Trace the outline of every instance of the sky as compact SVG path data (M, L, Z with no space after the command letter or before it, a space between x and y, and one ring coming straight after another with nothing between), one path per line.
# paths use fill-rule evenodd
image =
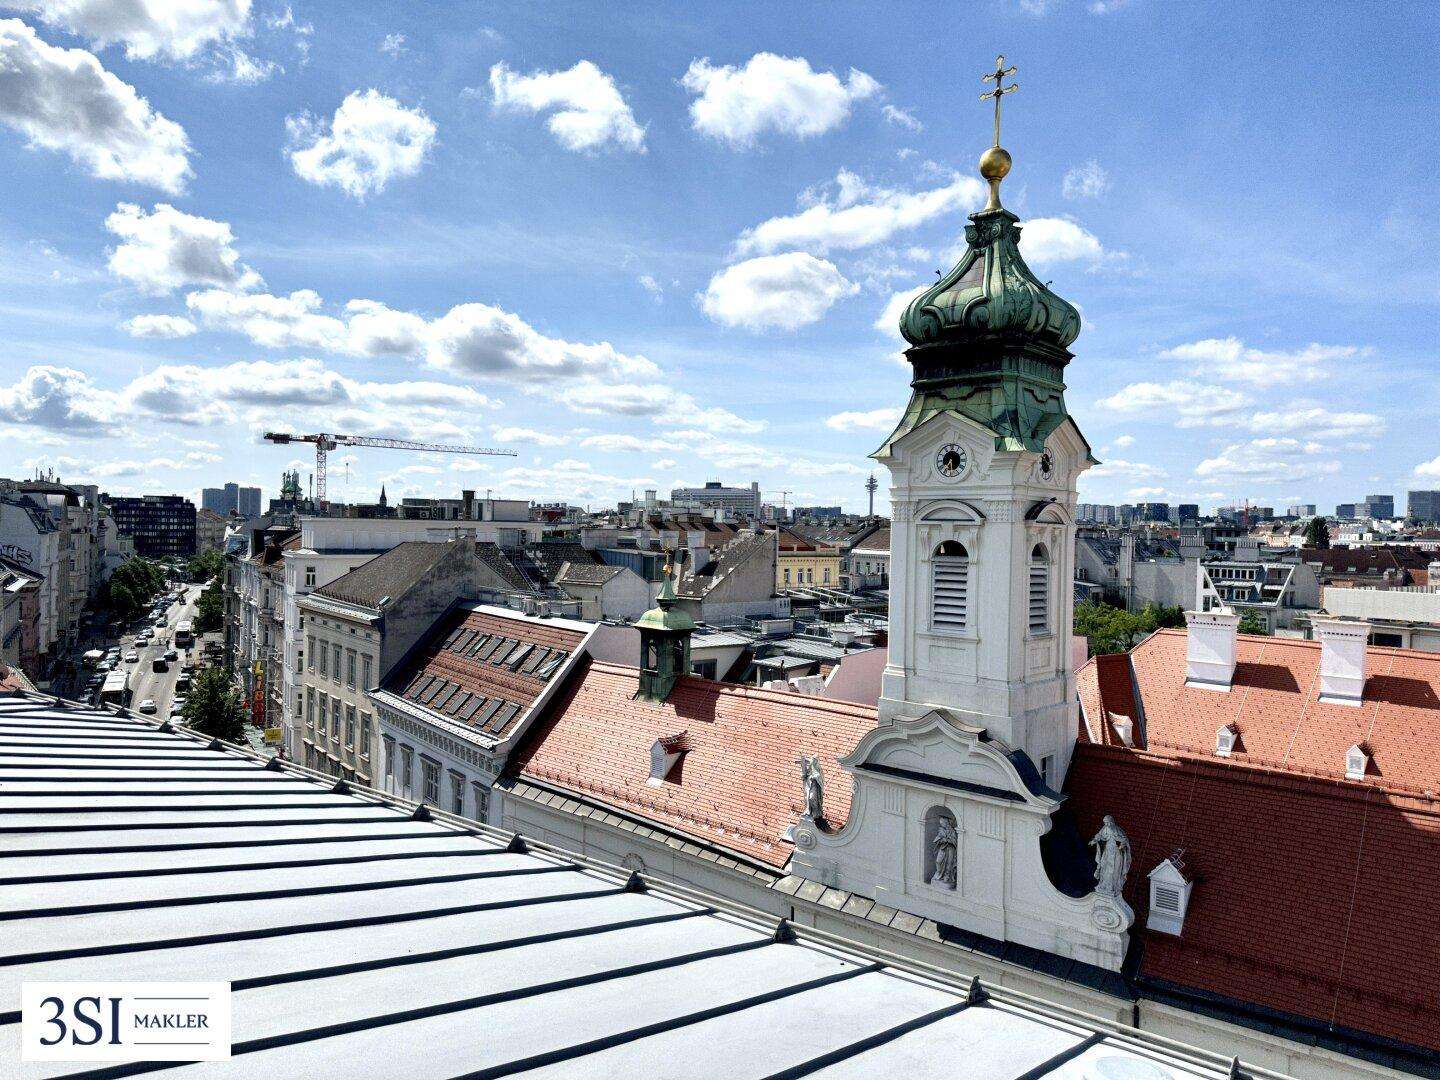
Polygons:
M331 455L330 498L481 493L600 507L649 488L758 481L771 501L863 510L870 460L909 396L898 309L956 259L967 217L984 203L974 164L992 136L981 78L1004 52L1021 89L1005 99L1003 142L1016 159L1002 197L1024 221L1021 254L1085 319L1067 374L1069 409L1102 463L1081 477L1080 500L1321 505L1440 484L1439 217L1439 14L1432 4L1211 4L1132 0L976 0L946 4L363 3L254 0L0 0L0 476L45 470L119 494L186 493L234 480L276 494L283 468L314 469L308 448L262 443L265 430L321 431L511 448L514 458L356 448Z

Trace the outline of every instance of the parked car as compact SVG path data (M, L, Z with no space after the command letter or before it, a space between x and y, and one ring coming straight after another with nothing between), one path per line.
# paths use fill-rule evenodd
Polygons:
M184 696L178 696L171 703L170 714L172 717L182 715L186 700Z
M155 700L147 698L141 701L137 708L139 712L147 714L155 714L157 711L157 706Z

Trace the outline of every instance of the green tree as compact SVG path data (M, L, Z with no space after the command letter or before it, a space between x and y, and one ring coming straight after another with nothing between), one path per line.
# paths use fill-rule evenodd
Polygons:
M1074 632L1086 637L1092 655L1127 652L1142 634L1140 617L1117 607L1101 602L1087 601L1076 606L1074 613Z
M198 582L207 582L215 580L223 574L225 567L225 557L220 551L212 550L200 554L189 559L186 566L186 571L191 578Z
M1308 548L1326 550L1330 548L1331 544L1328 522L1324 518L1317 516L1310 520L1306 526L1304 536L1304 546Z
M194 629L197 634L207 633L219 630L223 626L224 610L224 597L220 580L216 579L202 592L196 604L196 616L194 622Z
M1237 628L1239 633L1265 636L1269 636L1270 632L1263 620L1253 612L1246 611L1241 614Z
M211 667L201 671L194 679L182 712L182 719L190 727L203 734L231 742L240 742L243 737L244 713L239 694L226 673L219 668Z

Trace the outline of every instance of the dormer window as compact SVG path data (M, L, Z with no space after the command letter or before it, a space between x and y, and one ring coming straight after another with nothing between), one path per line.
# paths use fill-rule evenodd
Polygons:
M957 632L966 628L968 617L968 552L958 541L948 540L941 543L932 555L932 629Z
M1044 544L1036 544L1032 550L1029 563L1028 628L1030 634L1043 634L1049 630L1049 554Z
M1370 756L1363 744L1358 744L1351 747L1346 753L1346 779L1354 781L1359 781L1364 779L1368 771L1370 762Z
M1110 712L1107 716L1120 742L1127 747L1134 747L1134 722L1130 717Z
M647 786L658 787L672 778L671 774L689 748L688 732L681 732L675 735L659 737L652 746L650 753L650 774L647 780Z
M1238 732L1234 724L1228 724L1218 729L1216 736L1216 745L1215 752L1218 757L1229 757L1235 751L1238 738Z
M1150 892L1150 906L1147 921L1147 929L1177 936L1181 935L1193 883L1185 870L1182 852L1177 852L1163 861L1149 874Z

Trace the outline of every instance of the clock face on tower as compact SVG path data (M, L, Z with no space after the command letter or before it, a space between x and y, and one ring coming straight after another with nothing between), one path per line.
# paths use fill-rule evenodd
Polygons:
M939 472L946 477L954 477L964 472L968 462L968 454L965 448L956 444L947 444L937 452L936 465Z

